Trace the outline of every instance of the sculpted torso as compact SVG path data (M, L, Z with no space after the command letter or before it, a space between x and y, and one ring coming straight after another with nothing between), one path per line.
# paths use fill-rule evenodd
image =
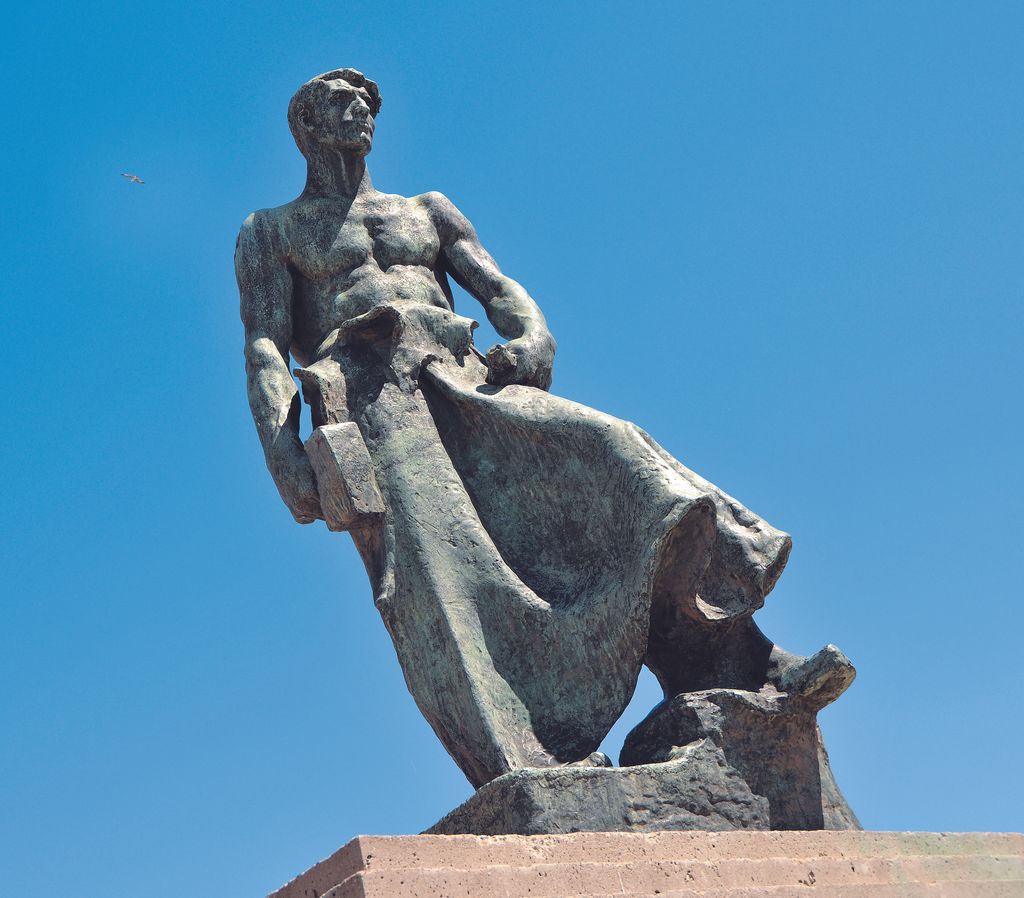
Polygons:
M299 437L300 400L289 366L290 355L302 366L310 364L323 340L345 321L388 301L411 300L451 309L450 276L480 302L496 331L508 341L487 353L488 382L499 385L517 383L548 389L556 345L536 304L519 284L504 275L481 245L472 226L442 193L426 193L412 199L376 191L364 161L372 146L379 95L374 84L352 70L338 70L312 80L297 93L289 107L289 124L307 163L307 183L301 195L291 203L250 214L239 232L235 261L246 340L245 348L249 401L270 470L284 500L298 522L307 523L322 517L315 481Z
M447 275L439 263L441 240L433 215L451 203L438 193L409 198L374 191L349 203L327 198L303 199L263 213L278 236L283 257L292 276L292 354L302 365L309 364L317 347L329 333L346 320L366 312L382 303L404 298L450 309L451 293Z

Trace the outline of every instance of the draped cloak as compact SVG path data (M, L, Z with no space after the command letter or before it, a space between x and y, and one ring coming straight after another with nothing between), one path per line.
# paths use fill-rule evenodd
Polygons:
M433 305L397 300L346 322L323 342L312 365L298 371L316 425L354 421L366 445L385 509L383 516L352 530L411 693L434 731L475 787L515 768L578 761L594 751L629 702L645 659L674 697L705 634L713 640L759 607L786 564L790 539L668 455L644 431L626 422L530 386L487 386L485 367L470 349L475 322Z

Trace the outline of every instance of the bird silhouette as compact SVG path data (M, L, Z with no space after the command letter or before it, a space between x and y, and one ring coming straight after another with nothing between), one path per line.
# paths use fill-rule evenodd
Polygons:
M144 184L145 182L137 176L133 174L127 173L121 173L123 177L128 178L131 182L139 184Z

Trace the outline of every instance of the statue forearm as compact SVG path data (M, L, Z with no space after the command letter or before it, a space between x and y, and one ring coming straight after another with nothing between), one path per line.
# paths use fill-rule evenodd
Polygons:
M518 283L502 276L497 294L485 304L488 317L497 332L508 340L507 344L493 347L487 355L488 381L494 384L524 383L546 390L550 385L556 343L538 306Z
M509 342L501 346L493 347L487 355L488 382L498 385L524 384L546 389L550 386L551 373L556 345L540 309L522 286L502 273L493 259L481 245L471 225L446 198L439 194L427 194L426 199L442 240L447 269L457 282L481 302L494 329Z
M506 339L535 339L549 336L545 319L539 308L523 287L510 278L502 277L497 294L486 305L486 311L489 319L497 332Z
M273 454L280 451L283 443L299 439L299 416L301 407L298 392L288 370L287 364L271 340L267 338L258 339L247 344L246 351L247 382L249 403L259 436L269 463Z
M313 472L299 436L301 400L284 359L271 339L252 340L246 347L246 361L249 403L265 455L267 466L283 499L298 522L308 523L322 516Z

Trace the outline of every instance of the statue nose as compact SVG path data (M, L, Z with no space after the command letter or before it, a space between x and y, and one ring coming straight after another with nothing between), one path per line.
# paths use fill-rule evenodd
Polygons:
M345 119L368 119L370 116L370 109L367 103L360 98L351 102L347 107L345 113Z

